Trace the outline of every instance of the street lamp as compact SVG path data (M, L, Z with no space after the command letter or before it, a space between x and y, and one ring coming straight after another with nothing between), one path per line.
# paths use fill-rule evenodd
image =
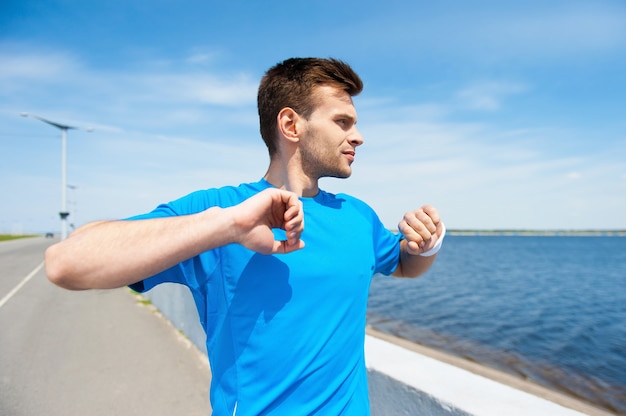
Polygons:
M67 200L66 196L67 190L66 157L67 147L67 131L71 129L78 129L78 128L54 122L35 115L23 112L20 115L24 117L31 117L53 126L61 130L62 134L62 160L61 164L62 172L62 199L61 210L59 214L61 221L61 240L64 240L67 236L67 217L69 216L69 212L67 212ZM88 129L87 131L92 131L92 129Z

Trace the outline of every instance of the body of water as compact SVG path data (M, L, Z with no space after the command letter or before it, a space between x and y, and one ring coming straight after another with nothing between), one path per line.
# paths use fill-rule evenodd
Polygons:
M520 236L451 236L447 237L436 263L426 275L418 279L399 279L382 276L374 276L370 293L368 312L368 324L379 330L474 361L496 368L582 399L602 408L626 415L626 237Z

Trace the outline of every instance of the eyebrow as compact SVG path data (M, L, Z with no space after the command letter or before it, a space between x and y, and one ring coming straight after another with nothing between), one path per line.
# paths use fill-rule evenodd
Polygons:
M351 121L352 123L356 125L358 121L356 117L346 113L339 113L335 115L336 120L337 119L347 119Z

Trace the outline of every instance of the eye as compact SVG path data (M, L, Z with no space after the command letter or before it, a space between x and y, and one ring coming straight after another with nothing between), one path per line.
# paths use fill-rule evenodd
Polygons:
M343 128L345 128L349 125L349 121L346 119L339 119L335 122L337 122L337 124Z

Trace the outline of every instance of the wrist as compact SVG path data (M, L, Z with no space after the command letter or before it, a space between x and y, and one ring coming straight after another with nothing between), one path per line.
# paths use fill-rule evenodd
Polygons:
M435 245L431 248L425 252L419 254L419 256L428 257L433 256L438 253L442 246L443 242L446 232L446 228L443 222L441 222L442 230L441 234L435 243Z

